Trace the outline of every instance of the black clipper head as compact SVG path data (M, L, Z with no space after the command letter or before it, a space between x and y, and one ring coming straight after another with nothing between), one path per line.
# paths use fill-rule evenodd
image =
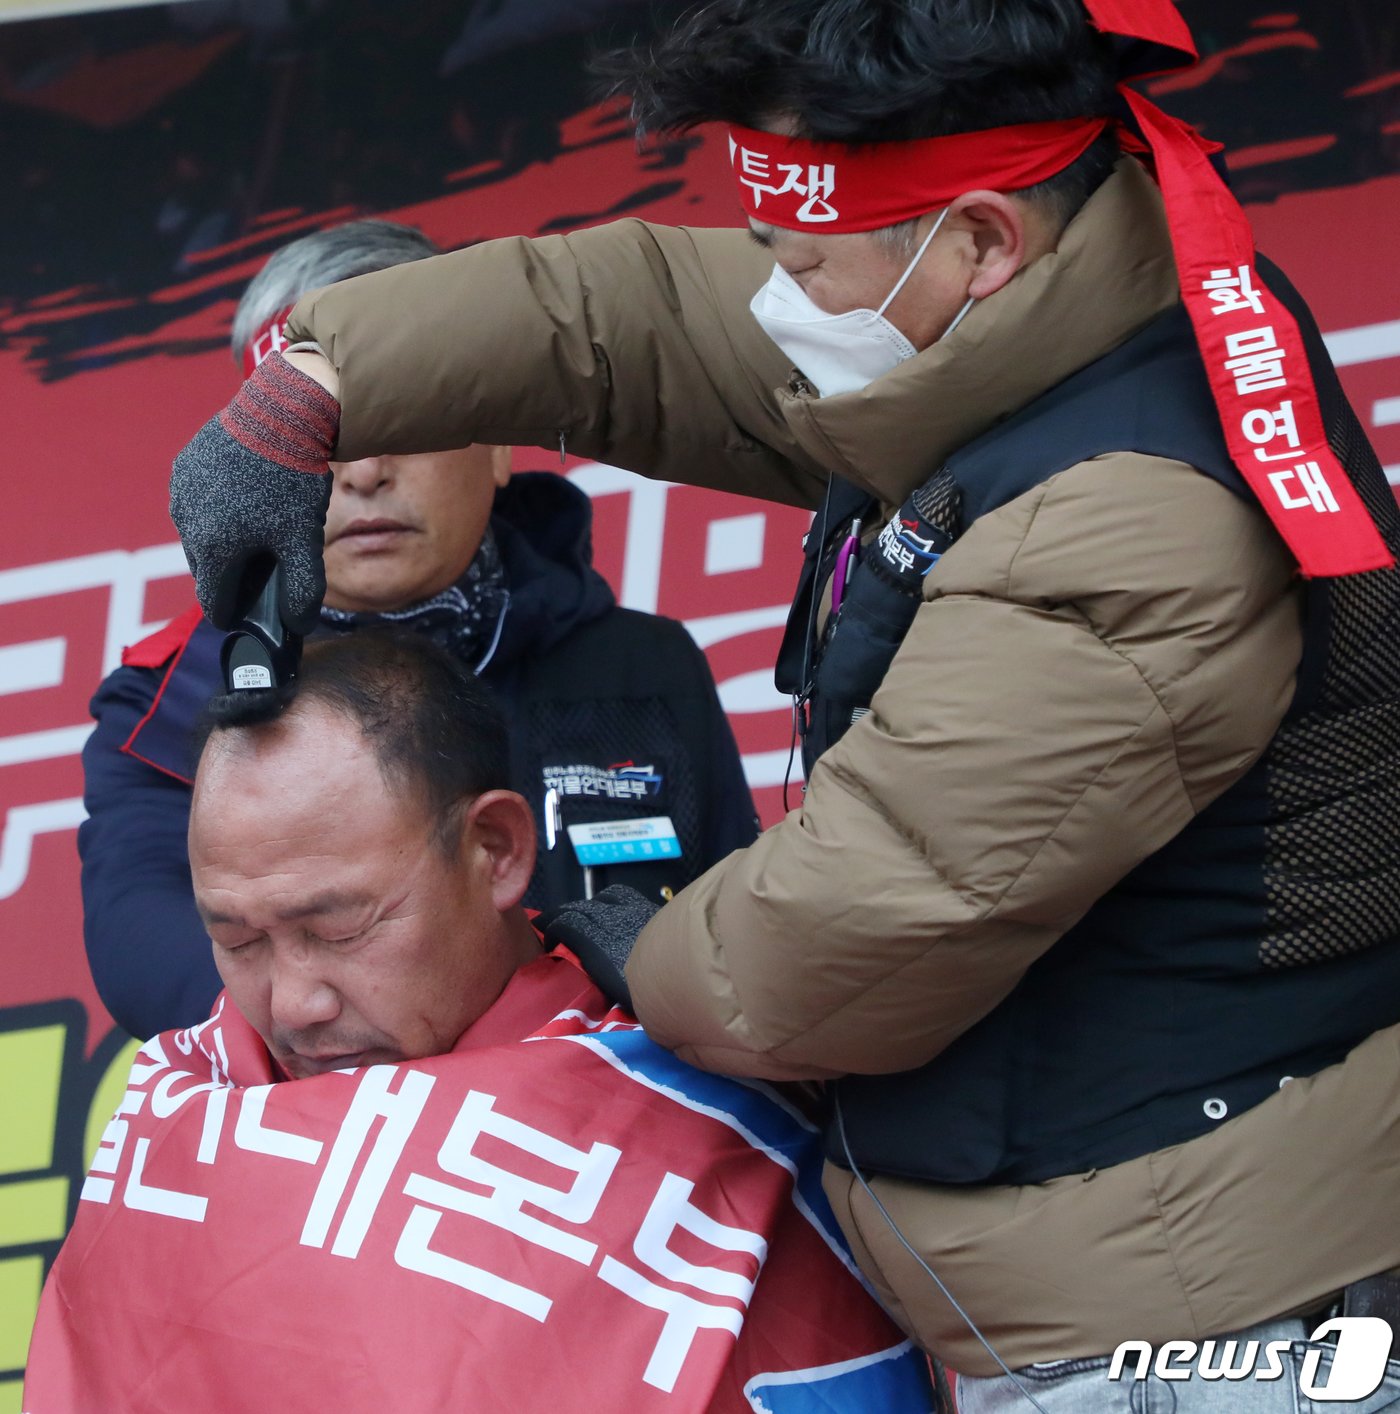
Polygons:
M230 694L254 691L288 689L299 670L303 639L284 624L280 609L283 590L283 572L275 556L261 555L251 560L245 570L240 587L238 620L222 644L221 659L225 689Z

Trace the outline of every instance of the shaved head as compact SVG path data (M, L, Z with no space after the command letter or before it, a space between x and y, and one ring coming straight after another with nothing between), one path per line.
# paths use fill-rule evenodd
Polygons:
M439 803L410 767L398 765L356 715L319 693L300 695L268 720L214 730L201 756L191 808L189 850L196 900L231 1000L260 1033L284 1071L295 1078L351 1066L441 1054L495 1001L516 968L539 954L540 946L519 905L536 858L533 819L522 796L499 788L454 797L451 841L443 836Z

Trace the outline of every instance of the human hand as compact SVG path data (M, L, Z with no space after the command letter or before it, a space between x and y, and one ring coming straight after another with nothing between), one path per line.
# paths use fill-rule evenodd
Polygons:
M631 1010L631 1000L624 974L625 965L640 932L658 910L658 905L631 887L611 884L591 899L565 904L543 915L536 921L548 945L564 944L573 952L595 984L611 1002Z
M225 410L205 424L173 462L169 506L194 578L199 601L213 626L227 630L234 622L243 573L253 558L272 554L282 565L284 589L280 605L284 624L302 635L314 629L325 588L323 553L324 521L332 484L327 465L339 428L340 406L325 388L276 353L258 366Z

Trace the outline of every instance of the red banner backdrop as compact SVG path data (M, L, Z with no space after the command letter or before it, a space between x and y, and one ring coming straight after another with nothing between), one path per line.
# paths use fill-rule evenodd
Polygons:
M415 224L445 247L505 234L572 229L625 215L700 226L738 223L724 134L707 132L639 156L619 112L587 104L580 75L585 23L616 22L627 0L575 5L505 3L484 34L440 3L414 9L318 0L301 30L267 33L228 5L180 7L0 27L0 164L8 222L0 241L0 425L8 530L0 550L0 1133L0 1414L14 1414L33 1303L76 1200L76 1177L122 1087L122 1042L94 995L83 956L74 831L82 816L80 759L90 693L127 645L188 605L192 592L165 508L170 458L237 385L226 332L240 288L279 243L325 224L371 213ZM1149 84L1155 99L1224 142L1263 251L1285 268L1312 302L1346 386L1394 481L1400 482L1400 268L1393 257L1400 199L1400 33L1387 0L1341 6L1319 0L1284 14L1248 0L1183 5L1206 55L1199 69ZM770 675L808 517L790 509L643 480L608 467L573 463L566 470L596 501L596 559L626 605L682 619L709 656L766 823L780 815L791 725ZM518 468L557 467L557 456L525 450Z

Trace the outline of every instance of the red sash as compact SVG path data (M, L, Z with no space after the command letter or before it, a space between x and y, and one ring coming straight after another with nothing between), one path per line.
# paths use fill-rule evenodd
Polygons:
M84 1186L76 1222L46 1285L30 1355L25 1408L30 1413L294 1410L385 1411L750 1410L764 1387L792 1384L796 1372L849 1364L880 1407L919 1364L853 1273L812 1180L812 1132L758 1089L694 1072L654 1045L567 961L549 956L523 969L497 1003L446 1056L277 1083L263 1043L223 996L209 1022L145 1045Z
M1250 221L1211 162L1221 147L1170 116L1125 81L1118 88L1133 121L1121 126L1125 148L1142 153L1161 186L1183 301L1192 322L1231 457L1306 576L1337 576L1391 566L1394 559L1349 477L1328 444L1310 365L1296 320L1257 274ZM738 127L730 129L730 158L742 202L749 217L777 226L820 233L863 231L894 224L947 205L963 192L984 188L1011 192L1039 183L1069 166L1108 125L1102 116L1075 120L1026 124L906 142L876 142L857 147L794 138ZM1171 0L1084 0L1091 21L1101 32L1143 44L1149 56L1139 67L1160 73L1190 67L1199 58L1189 30Z

